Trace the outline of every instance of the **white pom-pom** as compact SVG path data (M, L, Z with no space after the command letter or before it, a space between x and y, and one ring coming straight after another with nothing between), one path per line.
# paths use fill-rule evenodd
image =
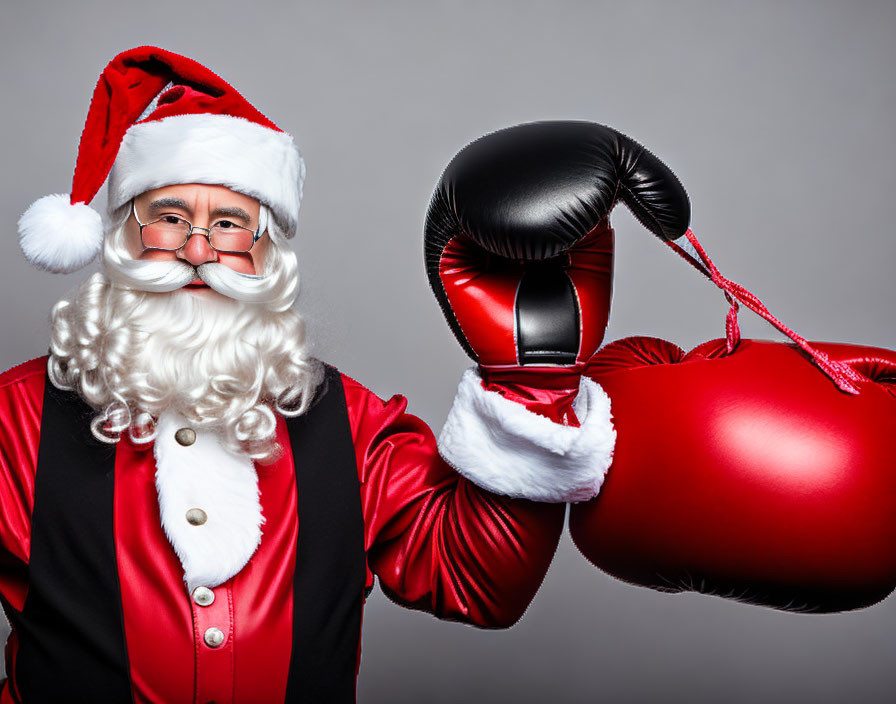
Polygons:
M100 214L83 203L71 204L69 194L53 194L38 199L27 209L18 222L19 244L27 260L36 267L55 273L69 273L84 267L94 259L100 251L103 239L103 224Z

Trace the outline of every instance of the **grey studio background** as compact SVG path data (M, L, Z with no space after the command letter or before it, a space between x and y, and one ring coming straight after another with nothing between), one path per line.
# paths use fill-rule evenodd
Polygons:
M0 247L0 368L45 353L48 309L90 272L57 277L30 269L17 249L14 223L30 202L43 194L67 191L91 91L102 67L120 50L149 42L192 57L218 72L302 144L309 173L297 248L304 280L300 308L307 317L318 354L382 395L407 394L411 410L439 429L467 360L446 326L423 273L421 231L428 199L441 171L460 146L489 131L528 120L574 118L608 123L644 143L676 171L693 199L692 226L723 273L756 292L776 315L808 338L896 347L893 313L896 243L891 226L896 154L892 128L896 105L896 2L327 2L167 2L22 3L5 1L0 12L0 215L4 224ZM486 632L398 608L377 591L366 606L359 696L361 702L885 702L896 693L895 598L856 613L821 616L790 614L699 595L666 595L620 583L590 567L565 537L542 589L522 621L510 631ZM665 337L685 347L722 334L726 305L723 296L619 208L614 217L618 247L614 307L607 340L639 333ZM780 339L765 322L745 311L740 317L744 335Z

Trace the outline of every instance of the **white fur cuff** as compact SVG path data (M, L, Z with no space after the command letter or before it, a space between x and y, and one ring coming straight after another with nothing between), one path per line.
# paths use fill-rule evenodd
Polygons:
M439 451L443 458L462 475L481 487L497 494L545 502L576 502L590 499L597 495L611 463L616 434L611 421L610 400L598 383L582 376L579 392L573 406L582 427L572 427L560 425L495 392L483 389L478 370L474 367L464 373L453 404L439 439Z
M163 186L182 183L201 183L222 185L255 198L268 205L289 237L295 233L304 176L304 164L291 136L238 117L208 114L188 114L132 125L123 138L108 180L109 208L114 211L141 193Z

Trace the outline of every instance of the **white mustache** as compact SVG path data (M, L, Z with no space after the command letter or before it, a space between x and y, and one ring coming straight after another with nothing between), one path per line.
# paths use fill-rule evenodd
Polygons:
M238 272L222 264L211 262L195 267L183 261L146 261L133 259L120 262L120 268L112 274L121 283L138 290L157 293L170 292L181 288L198 278L218 293L237 300L253 303L266 303L278 294L274 289L274 282L269 277Z
M207 263L199 266L196 270L199 278L217 292L234 299L252 303L267 303L279 294L274 289L275 282L268 276L247 274L239 272L219 263Z

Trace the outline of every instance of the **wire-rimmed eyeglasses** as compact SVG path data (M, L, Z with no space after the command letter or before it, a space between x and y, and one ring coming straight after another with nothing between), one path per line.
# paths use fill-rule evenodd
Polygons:
M212 249L227 253L244 253L249 251L261 236L263 231L260 217L258 229L254 230L238 225L227 219L222 219L213 223L209 228L195 226L181 216L171 213L162 215L158 220L146 223L140 222L136 212L135 203L132 199L132 214L140 229L141 242L144 248L168 251L175 251L184 247L195 230L202 231Z

